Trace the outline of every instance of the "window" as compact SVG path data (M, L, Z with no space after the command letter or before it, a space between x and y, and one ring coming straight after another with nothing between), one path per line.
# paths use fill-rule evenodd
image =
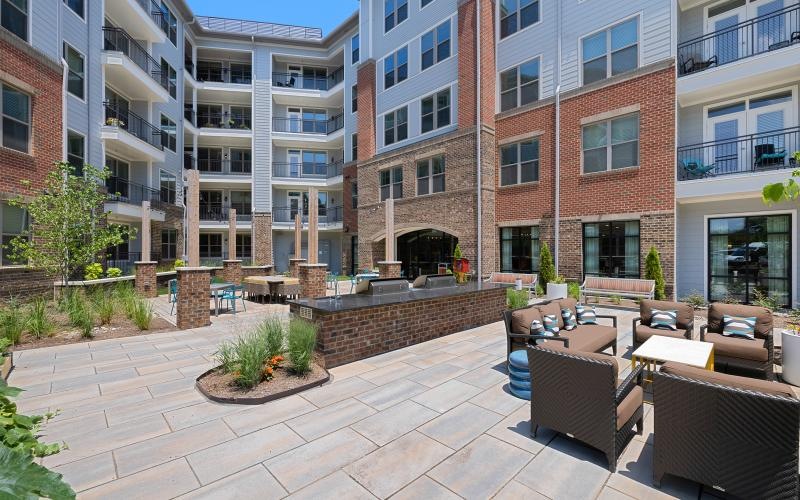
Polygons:
M248 259L252 257L252 239L251 234L236 234L236 246L237 258L243 258Z
M166 26L161 26L165 28L164 30L173 45L177 46L177 20L175 16L172 12L166 5L164 2L161 2L161 8L164 18L166 22Z
M356 111L357 113L358 105L358 94L357 85L353 85L351 89L351 112L355 113Z
M231 161L230 166L230 171L233 173L251 173L252 169L252 159L251 150L241 149L231 149L230 152Z
M529 0L501 0L500 11L500 38L504 38L538 22L540 17L539 6L539 1Z
M79 52L64 42L63 49L63 54L69 68L67 88L68 92L81 99L84 99L84 58Z
M389 198L398 199L403 197L402 188L403 174L402 167L396 167L385 170L379 172L380 196L380 201L383 201Z
M638 19L634 18L603 31L587 37L582 40L583 84L584 85L638 68Z
M400 141L407 139L408 134L407 115L407 106L405 106L396 110L386 114L384 117L384 145L387 146Z
M176 176L161 169L160 174L160 202L171 204L176 204Z
M236 210L238 216L249 216L252 212L252 197L250 191L230 191L231 208Z
M351 151L352 161L356 161L358 158L358 134L356 133L352 135L352 140Z
M83 19L84 17L84 0L63 0L64 4L65 4L80 17Z
M448 88L433 95L422 99L421 104L421 131L424 133L450 125L450 89Z
M6 84L2 84L2 102L0 105L0 112L2 115L2 146L26 153L29 151L31 118L30 113L30 97L26 94Z
M85 162L85 141L83 136L72 131L67 131L67 161L73 168L74 175L79 177L83 175L83 169Z
M222 234L206 234L201 233L199 236L200 258L219 258L223 256L222 251Z
M450 42L451 34L450 21L448 20L424 35L421 40L421 69L424 70L450 57Z
M389 31L407 19L408 15L408 0L384 0L385 33Z
M408 51L407 46L400 49L394 53L387 56L384 60L384 89L388 89L397 84L407 79L408 75Z
M354 210L358 208L358 184L356 180L353 180L351 184L351 206Z
M176 134L177 130L175 122L174 122L166 116L162 114L161 117L162 145L175 153L176 150Z
M537 181L539 180L539 170L540 146L538 137L520 142L501 146L500 150L501 170L501 186L504 186Z
M162 84L168 85L168 89L170 94L172 98L176 98L177 86L177 75L176 71L167 61L162 58L161 61L161 78Z
M7 265L20 264L20 262L14 262L10 257L10 251L7 247L13 239L20 235L28 229L28 214L26 210L22 208L12 206L5 203L0 203L0 256L2 265Z
M435 157L417 161L417 196L443 192L445 191L445 161L443 156L437 156Z
M639 115L637 113L605 121L584 126L582 131L583 173L599 172L639 165Z
M537 58L500 73L500 97L501 111L504 111L525 105L539 100L539 59Z
M432 2L434 0L420 0L420 8L423 8Z
M1 20L0 24L5 28L23 40L27 41L28 37L28 0L0 0L0 16Z
M506 227L500 229L501 246L500 250L501 264L501 272L528 273L538 273L539 269L540 237L540 230L538 226L529 226L527 227Z
M161 232L161 259L177 259L177 236L178 234L176 229L163 229Z
M640 254L639 221L616 221L612 222L584 224L583 229L584 265L584 274L588 276L598 276L628 278L639 278L640 274L639 265Z
M358 34L357 34L351 38L351 59L353 65L358 62L360 58L360 38Z

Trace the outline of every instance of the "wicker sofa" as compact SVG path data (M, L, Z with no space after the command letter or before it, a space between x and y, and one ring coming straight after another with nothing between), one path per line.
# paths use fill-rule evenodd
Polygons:
M604 354L576 352L553 343L545 346L529 347L528 354L531 383L531 429L534 438L540 425L561 433L567 434L605 453L608 460L610 472L615 472L617 461L634 434L641 434L643 427L643 410L642 367L637 367L622 383L618 383L618 367L616 358Z
M774 361L773 350L773 320L771 311L763 307L733 304L711 303L708 310L708 324L700 327L700 340L714 343L715 371L751 376L755 376L769 380L774 380L773 365ZM740 317L756 317L755 340L743 338L726 336L722 335L724 315Z
M576 329L569 331L563 330L564 323L561 314L561 308L571 308L574 315L577 301L571 297L547 302L513 310L503 312L503 317L506 329L507 339L507 356L516 350L526 349L528 344L540 340L546 340L550 343L560 342L569 349L578 351L593 352L602 352L611 347L614 356L617 352L617 317L612 315L597 315L597 319L611 319L613 326L601 325L578 325ZM541 321L545 314L553 314L558 318L560 331L558 336L531 336L530 331L530 325L533 320Z
M654 439L653 482L658 487L665 474L675 475L721 490L734 497L751 499L766 498L798 498L798 447L800 443L800 403L790 387L779 383L713 372L676 363L665 363L659 372L654 373L653 392L654 412Z
M647 340L654 335L666 336L676 338L692 339L694 328L694 310L690 305L683 303L645 299L640 301L640 316L633 319L632 325L633 339L633 348L635 349ZM673 331L671 330L651 328L652 311L655 310L673 310L677 312L677 330Z

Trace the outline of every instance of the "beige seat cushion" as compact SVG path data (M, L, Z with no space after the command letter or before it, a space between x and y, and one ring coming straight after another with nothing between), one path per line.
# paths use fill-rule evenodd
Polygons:
M676 338L685 338L686 329L679 329L675 331L661 328L653 328L642 324L636 325L636 339L638 343L642 343L655 335Z
M710 371L675 362L667 362L662 365L660 372L679 376L691 379L729 386L741 389L755 391L775 395L785 396L796 398L795 394L791 387L785 384L777 382L751 378Z
M616 428L618 431L622 429L624 424L628 421L643 404L643 391L640 386L636 385L626 397L618 405L616 410L617 416Z
M569 350L582 351L592 353L599 352L610 343L616 341L617 335L616 329L612 327L603 325L579 325L575 330L569 331L562 331L561 336L569 339Z
M258 284L261 285L269 283L269 282L266 276L251 276L249 277L245 277L243 280L244 283Z
M640 315L642 324L649 326L651 321L653 309L670 311L671 310L677 311L677 325L678 329L686 330L689 324L693 321L694 311L690 305L683 303L655 300L649 300L645 299L640 301Z
M564 347L562 342L556 341L545 341L545 343L539 345L536 347L547 350L566 353L585 358L610 364L613 371L614 379L617 380L619 369L618 361L615 357L607 354L583 351L581 352L576 352L571 348L568 349Z
M708 331L722 334L723 325L722 324L724 315L739 317L756 317L755 333L755 337L763 339L772 333L773 325L773 320L771 311L764 307L733 304L713 303L709 306L708 315Z
M532 321L537 320L541 322L542 318L539 310L535 307L526 307L528 308L519 309L512 312L511 333L528 335L530 332L530 325Z
M751 339L724 336L720 334L711 332L705 333L705 341L714 343L714 356L725 356L735 358L764 362L768 360L768 350L765 348L761 339L749 340Z

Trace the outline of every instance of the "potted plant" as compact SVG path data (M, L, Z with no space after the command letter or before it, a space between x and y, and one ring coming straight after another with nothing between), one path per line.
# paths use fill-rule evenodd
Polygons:
M466 282L466 276L469 272L469 260L463 257L463 253L460 247L460 244L457 244L454 251L454 263L453 268L457 283L462 283Z
M788 315L786 327L782 332L781 342L782 372L781 376L784 381L796 386L800 384L800 310L796 309L792 309Z
M568 286L564 277L558 274L553 280L547 283L547 291L546 298L550 300L566 298L568 295Z
M10 373L13 368L13 353L7 349L11 346L11 341L6 338L0 338L0 379L7 380Z
M116 127L124 127L125 125L123 121L118 118L113 117L109 117L106 121L106 125Z
M789 163L791 167L794 167L800 164L800 151L795 151L789 159Z

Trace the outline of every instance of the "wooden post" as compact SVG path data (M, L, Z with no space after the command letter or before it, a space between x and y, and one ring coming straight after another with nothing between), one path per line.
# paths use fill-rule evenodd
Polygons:
M302 215L298 212L295 217L295 228L294 237L295 247L294 259L302 259Z
M147 262L151 262L151 214L150 201L143 201L142 204L141 252L141 257L140 261Z
M237 260L236 242L237 226L236 227L237 219L237 214L236 209L231 208L229 211L229 223L228 246L228 260Z
M318 192L317 188L311 187L309 189L308 202L309 206L308 225L308 257L307 262L312 265L318 263Z
M200 265L199 238L199 226L200 222L199 205L199 189L200 185L199 180L199 171L194 169L186 171L187 181L187 201L188 247L187 254L189 262L189 266L196 267Z

